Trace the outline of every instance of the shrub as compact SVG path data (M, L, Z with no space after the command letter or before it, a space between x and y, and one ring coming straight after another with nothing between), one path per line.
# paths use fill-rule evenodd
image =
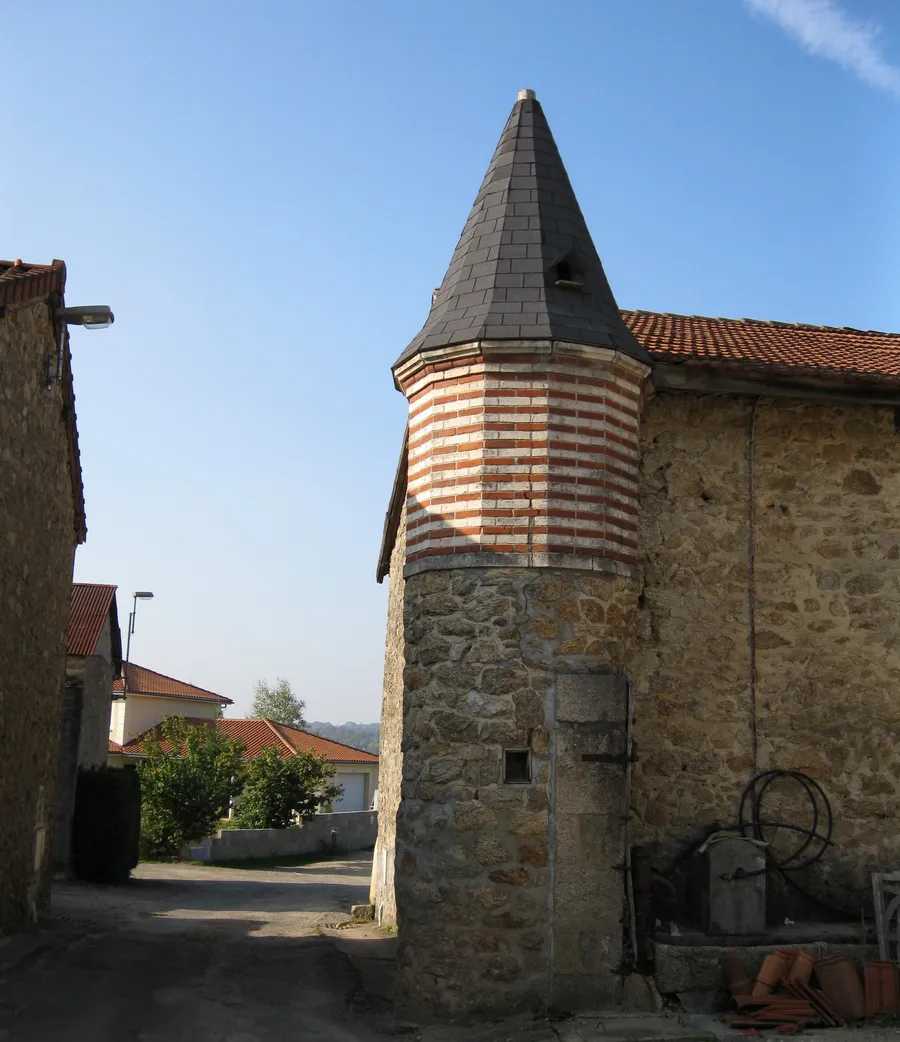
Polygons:
M170 717L141 743L146 759L138 765L143 803L141 822L142 855L147 857L180 856L184 843L204 838L212 833L227 810L231 797L239 791L242 783L241 744L218 732L215 726L189 725L183 717Z
M307 753L283 756L275 746L266 748L246 765L246 783L241 795L236 815L239 827L259 829L266 828L284 829L294 824L294 819L309 820L321 806L335 800L341 793L343 788L329 783L335 772L334 766L327 763L324 758Z

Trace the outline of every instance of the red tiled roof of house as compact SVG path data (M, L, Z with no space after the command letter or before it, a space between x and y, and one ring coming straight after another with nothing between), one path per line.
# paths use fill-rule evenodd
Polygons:
M378 763L378 755L339 743L288 725L272 721L266 721L273 726L295 752L309 752L333 762Z
M128 666L128 694L138 694L218 702L223 705L231 705L233 700L210 691L156 672L131 662ZM122 675L113 682L114 692L124 692L124 686ZM122 672L124 676L125 665L123 665Z
M74 656L90 656L95 653L99 639L112 607L117 587L112 585L81 583L73 583L69 616L67 654Z
M726 319L637 311L621 311L623 318L634 335L656 360L666 362L697 362L711 364L727 364L774 370L783 373L853 374L892 380L900 378L900 334L749 319Z
M306 752L323 757L330 763L378 764L379 760L377 755L332 741L299 729L267 719L207 718L186 718L189 725L212 726L230 738L240 740L245 746L244 759L256 757L265 747L276 746L284 756ZM122 752L140 756L143 739L149 734L160 731L158 726L133 738L122 747ZM171 745L164 742L163 748L171 752Z
M120 753L124 750L122 746L111 739L108 739L108 753Z

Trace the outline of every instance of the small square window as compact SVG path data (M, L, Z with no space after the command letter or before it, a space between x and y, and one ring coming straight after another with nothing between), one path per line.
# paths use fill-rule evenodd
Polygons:
M529 784L531 780L531 762L530 749L509 749L504 751L504 763L503 782L509 784Z

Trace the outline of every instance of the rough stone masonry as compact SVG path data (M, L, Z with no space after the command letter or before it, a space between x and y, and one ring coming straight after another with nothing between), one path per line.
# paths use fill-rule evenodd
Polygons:
M0 593L2 597L0 641L0 934L19 928L26 920L44 911L49 895L51 841L59 740L60 706L65 669L65 648L75 546L84 534L81 479L74 425L74 401L66 349L61 376L57 381L58 333L52 311L62 300L66 269L60 262L38 269L0 262Z
M900 337L770 323L699 319L618 310L540 106L531 92L522 92L509 120L425 325L394 366L395 384L409 400L409 424L387 520L378 578L391 575L381 754L382 776L373 893L381 919L399 930L398 1002L409 1013L451 1016L529 1008L595 1008L619 1002L627 950L626 846L651 842L659 867L670 862L699 828L734 818L741 789L756 771L770 767L800 769L821 780L836 810L836 840L805 883L858 909L872 868L891 869L898 852L898 682L900 678L899 475Z

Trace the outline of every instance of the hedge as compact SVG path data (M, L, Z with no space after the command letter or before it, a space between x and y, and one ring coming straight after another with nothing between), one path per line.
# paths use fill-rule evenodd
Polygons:
M84 880L103 883L118 884L126 882L139 859L140 820L141 804L139 776L134 769L101 767L79 770L73 826L73 868L76 876Z

